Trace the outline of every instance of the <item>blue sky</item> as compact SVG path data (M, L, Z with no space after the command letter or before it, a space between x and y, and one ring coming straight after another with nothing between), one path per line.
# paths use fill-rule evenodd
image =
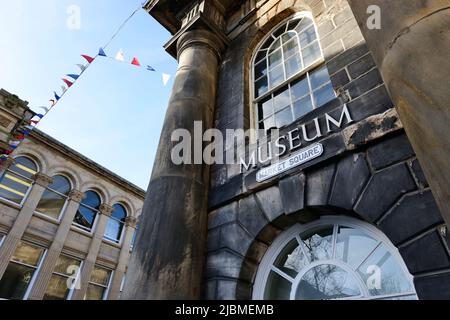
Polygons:
M164 51L163 46L171 35L142 9L128 23L106 50L107 55L114 56L120 48L129 62L135 55L142 64L149 64L160 72L154 73L109 59L97 59L50 113L41 121L38 128L93 160L146 190L150 176L173 79L164 87L161 77L161 72L174 75L177 67L176 61ZM54 90L60 93L63 83L60 79L66 74L80 72L74 64L85 63L80 54L95 55L100 47L106 44L122 22L139 6L142 0L69 0L16 0L12 1L0 0L0 87L29 102L32 109L42 105L48 105ZM70 30L66 24L71 15L67 11L72 4L80 8L80 30Z

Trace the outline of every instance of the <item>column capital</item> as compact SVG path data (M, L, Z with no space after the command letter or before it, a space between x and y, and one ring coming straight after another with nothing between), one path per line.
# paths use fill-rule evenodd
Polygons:
M211 31L206 29L195 29L197 30L188 31L184 32L177 40L177 53L178 57L187 48L197 45L204 46L212 50L217 56L220 61L222 54L227 44L221 38Z
M78 190L74 190L76 189L72 190L71 190L68 196L71 201L78 202L78 203L81 202L84 196L84 193Z
M125 220L125 221L126 226L133 227L131 228L136 228L138 220L138 219L132 216L128 216Z
M14 157L13 159L10 155L6 160L0 162L0 170L5 169L6 169L14 163Z
M100 215L101 214L106 215L106 216L110 217L114 209L113 207L107 204L101 204L99 208Z
M53 178L45 174L39 172L34 175L34 177L35 183L45 188L50 184L53 182Z

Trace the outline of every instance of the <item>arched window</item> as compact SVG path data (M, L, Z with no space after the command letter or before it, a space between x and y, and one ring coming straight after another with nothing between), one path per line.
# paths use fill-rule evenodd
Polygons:
M74 223L76 226L88 231L91 231L94 225L95 220L98 214L101 203L101 198L96 192L92 191L87 191L84 195L84 197L79 207L74 219Z
M277 238L267 252L262 261L256 278L253 295L254 299L309 300L383 299L387 300L402 299L417 299L412 279L398 251L380 231L370 225L354 219L334 217L326 217L307 225L296 225Z
M280 128L291 123L316 108L322 106L336 97L326 66L325 66L316 28L313 19L305 13L295 16L275 29L262 44L254 57L253 62L254 101L256 117L259 129L268 130L274 128Z
M25 198L33 182L33 177L38 171L38 167L35 162L27 157L18 157L14 159L14 163L7 169L3 175L0 180L0 197L8 200L18 204L21 204Z
M114 204L113 207L113 211L107 225L105 232L104 238L113 242L120 243L121 238L125 223L125 218L126 220L127 214L125 208L120 204Z
M53 183L48 186L38 204L36 211L46 215L59 221L59 219L67 201L69 193L71 189L71 185L69 180L65 177L61 175L57 175L53 177Z

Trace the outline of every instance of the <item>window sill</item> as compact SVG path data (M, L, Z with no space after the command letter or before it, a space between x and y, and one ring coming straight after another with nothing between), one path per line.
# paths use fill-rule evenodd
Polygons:
M0 198L0 203L20 210L23 206L24 205L18 204L16 203L3 198Z
M121 249L122 247L122 243L118 243L110 240L108 239L103 238L102 241L103 242L114 247Z
M46 221L56 225L60 225L61 221L60 219L55 219L44 214L39 212L35 211L33 215Z
M71 230L77 233L87 236L91 238L93 238L93 234L92 230L91 232L84 230L80 228L75 225L72 224L70 228L70 230Z

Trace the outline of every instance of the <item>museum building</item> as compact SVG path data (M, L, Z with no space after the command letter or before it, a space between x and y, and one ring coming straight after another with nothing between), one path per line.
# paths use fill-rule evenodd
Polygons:
M137 222L146 192L42 132L35 129L11 155L8 159L0 163L0 299L17 300L117 300L121 293L136 231ZM2 89L0 93L0 147L7 146L8 135L15 134L22 122L30 119L34 114L24 101Z
M450 240L446 225L392 100L347 0L314 0L176 1L152 0L144 8L174 36L165 46L169 54L178 59L179 65L143 212L141 227L132 256L124 292L124 299L358 299L450 299ZM276 141L283 151L276 163L260 161L243 169L240 164L176 165L169 162L170 149L177 143L171 140L171 132L179 127L193 132L193 121L202 121L205 128L230 129L259 129L264 131L226 145L224 153L245 143L248 151L274 142L271 129L278 128L283 139Z

